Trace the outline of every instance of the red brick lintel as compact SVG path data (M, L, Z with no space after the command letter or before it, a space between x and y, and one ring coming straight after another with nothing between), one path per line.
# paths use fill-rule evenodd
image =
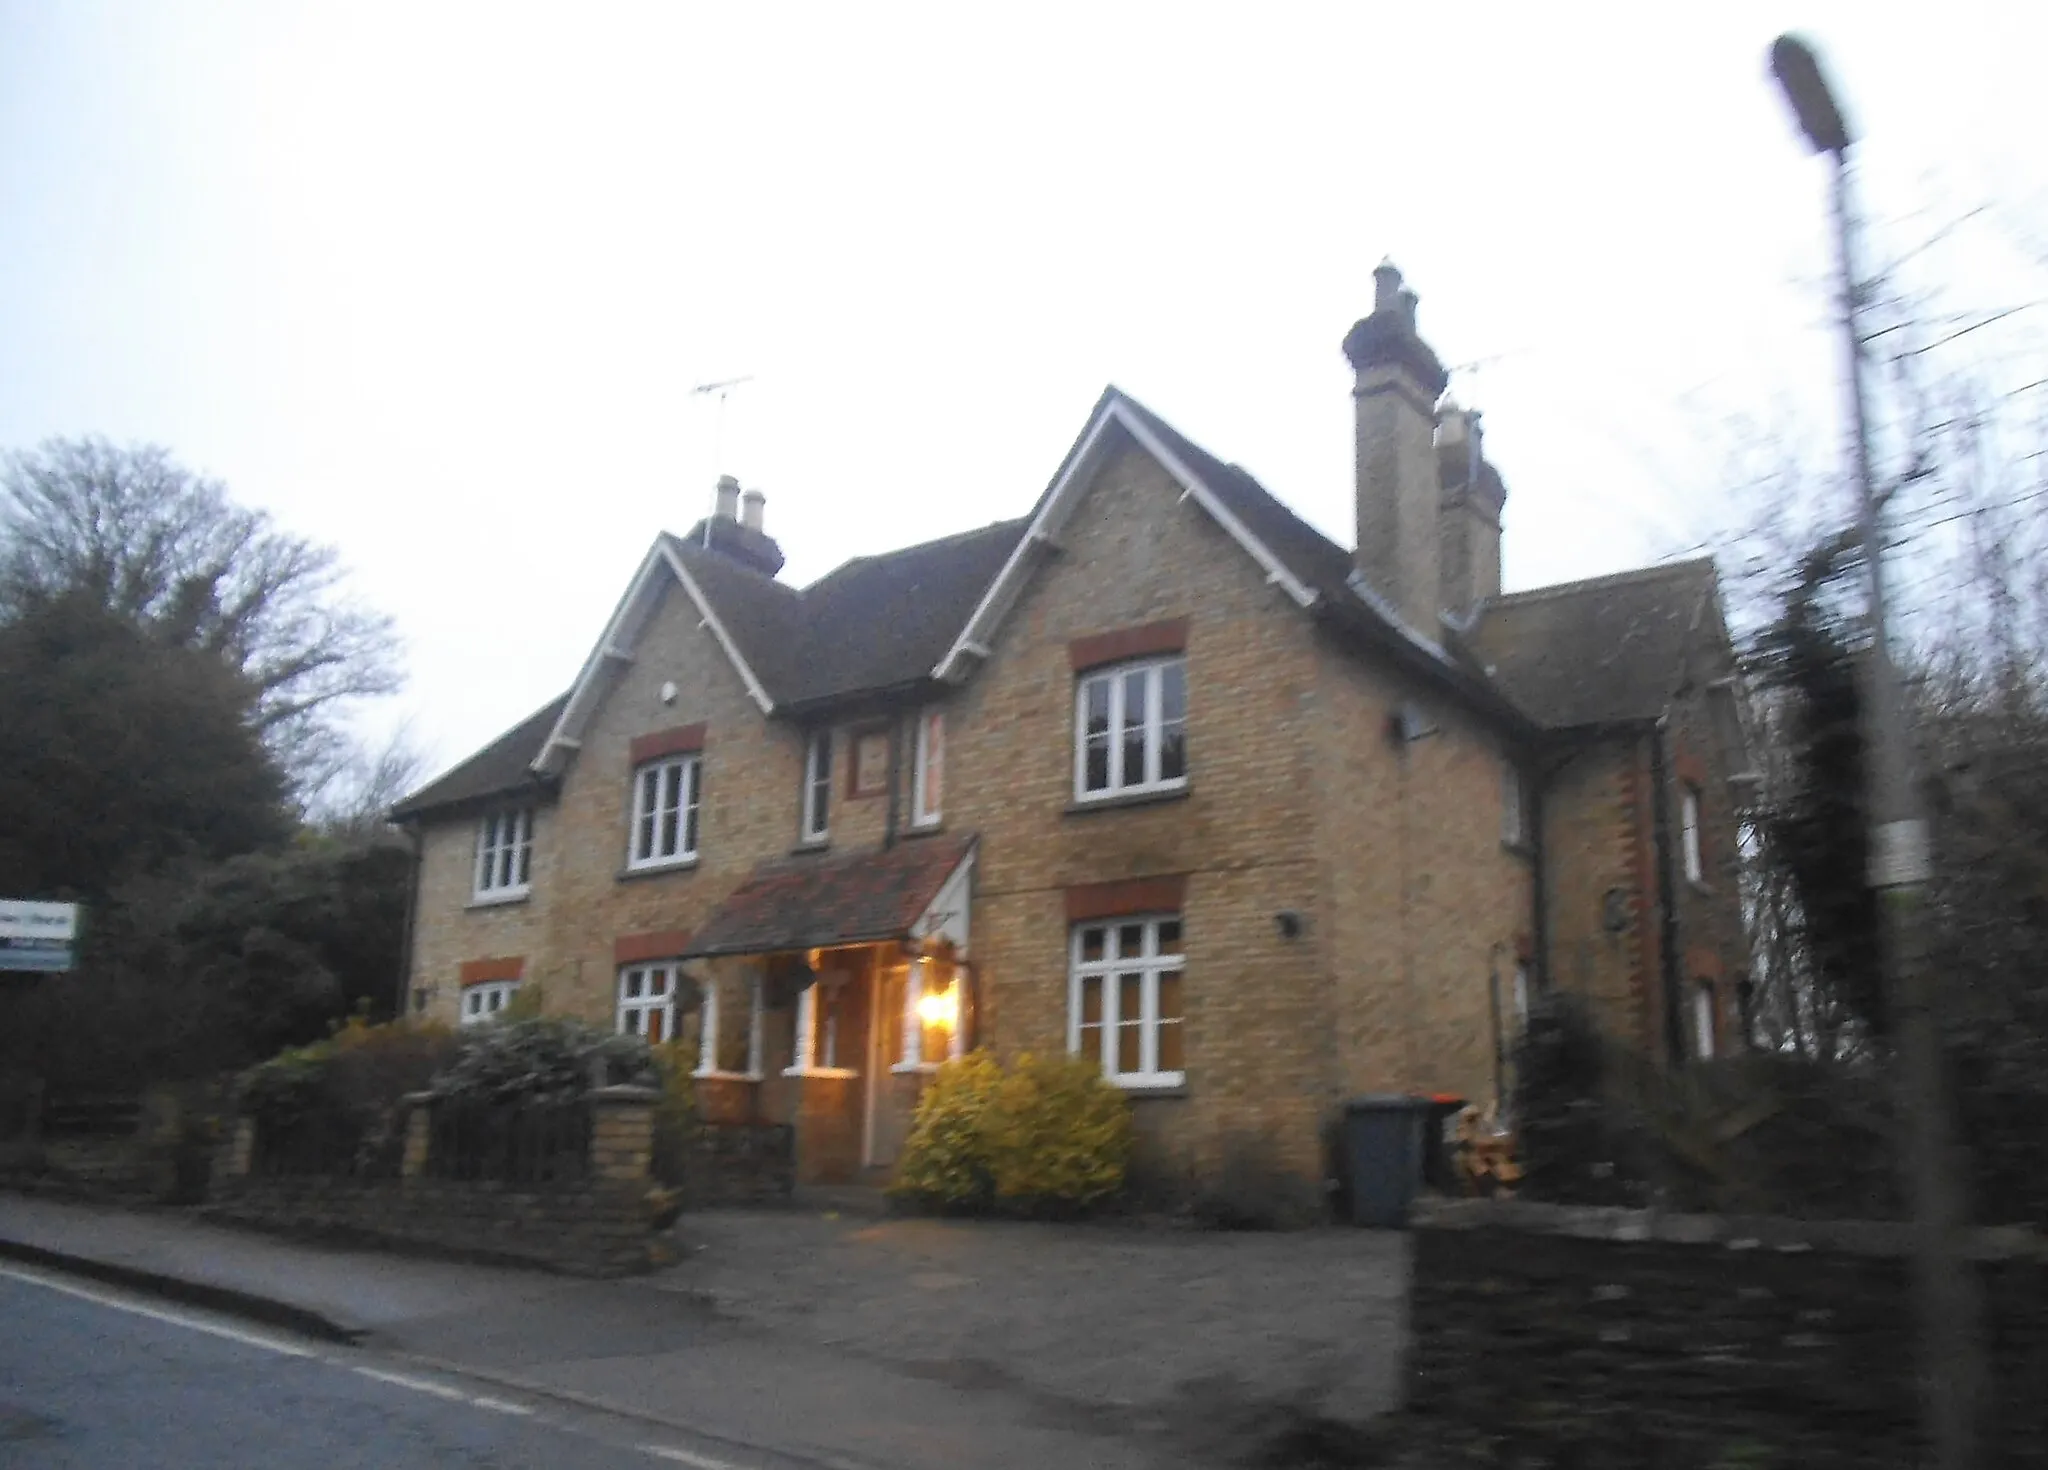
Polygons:
M460 984L464 987L493 981L517 981L523 976L524 956L508 956L465 961L460 965L459 974Z
M1680 781L1698 790L1704 790L1708 781L1707 765L1698 753L1681 748L1676 754L1673 763L1674 771Z
M1183 652L1186 648L1189 620L1181 617L1086 636L1069 641L1070 666L1076 672L1136 658Z
M1184 874L1068 886L1065 892L1066 917L1070 923L1144 913L1178 913L1183 909L1186 881Z
M1688 948L1685 958L1686 976L1695 981L1719 981L1723 972L1721 958L1717 951L1705 946L1695 945Z
M630 762L635 765L669 756L698 753L705 747L706 725L702 722L642 734L632 739L629 749Z
M614 939L614 963L621 966L659 959L678 958L688 946L691 937L690 930L658 930L619 935Z

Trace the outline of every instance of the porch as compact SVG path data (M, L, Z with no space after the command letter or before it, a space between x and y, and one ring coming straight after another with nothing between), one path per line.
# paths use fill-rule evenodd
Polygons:
M695 933L683 957L682 979L694 982L697 1005L677 1018L675 1040L696 1052L695 1080L700 1115L713 1125L782 1124L792 1128L798 1185L881 1183L893 1172L928 1076L973 1044L975 986L968 946L968 914L973 868L973 840L926 840L876 852L771 864L755 873Z

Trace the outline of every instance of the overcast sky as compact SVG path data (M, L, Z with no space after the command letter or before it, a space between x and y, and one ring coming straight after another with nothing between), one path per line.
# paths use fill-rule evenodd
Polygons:
M1731 417L1795 413L1824 448L1838 436L1822 165L1805 153L1764 71L1770 38L1793 27L1815 39L1861 133L1865 194L1901 240L1990 202L1963 234L1967 307L2006 307L2044 244L2040 70L2048 12L2031 5L1399 6L691 6L0 2L0 448L82 433L160 443L293 529L340 547L359 597L398 620L412 681L369 725L405 720L440 767L566 687L656 530L694 522L721 467L762 489L797 583L845 559L1022 513L1111 381L1350 542L1349 376L1337 344L1370 303L1372 266L1391 255L1421 295L1421 321L1507 480L1505 575L1511 588L1619 569L1695 546L1727 524L1722 434ZM692 385L746 374L723 419Z

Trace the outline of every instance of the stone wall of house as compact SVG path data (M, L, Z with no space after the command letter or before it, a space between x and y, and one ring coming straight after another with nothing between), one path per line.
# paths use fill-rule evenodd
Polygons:
M1420 1211L1414 1223L1407 1405L1430 1441L1464 1462L1626 1467L1767 1466L1821 1470L1917 1465L1914 1340L1908 1289L1910 1230L1907 1225L1674 1215L1463 1200ZM1977 1245L1995 1342L1995 1465L2037 1464L2048 1418L2048 1242L2023 1231L1980 1231Z
M1267 1139L1278 1166L1319 1179L1316 1126L1330 1099L1328 973L1317 936L1322 907L1313 837L1317 800L1305 731L1315 715L1315 655L1309 623L1148 454L1129 444L1107 462L998 633L987 661L950 704L946 825L981 833L972 929L982 1035L1002 1053L1066 1051L1069 1021L1069 933L1064 897L1071 886L1169 875L1184 878L1186 1088L1139 1101L1149 1166L1167 1172L1212 1166L1232 1137ZM1185 793L1140 805L1074 808L1074 679L1069 640L1174 618L1187 618L1189 785ZM1284 910L1303 916L1304 934L1283 939L1273 917Z
M1732 774L1725 696L1713 694L1704 677L1721 670L1701 670L1672 705L1668 737L1670 754L1675 843L1681 794L1689 783L1701 792L1702 879L1696 883L1686 880L1681 859L1674 851L1681 985L1689 993L1702 985L1715 995L1717 1054L1741 1045L1741 1008L1737 987L1748 965L1741 928L1739 828ZM1692 1028L1688 1011L1687 1042L1692 1043ZM1720 720L1714 704L1723 701Z
M1323 650L1321 693L1329 714L1321 723L1317 848L1331 900L1329 962L1335 974L1337 1079L1339 1093L1450 1093L1483 1106L1494 1098L1497 1080L1496 1040L1504 1050L1513 1024L1513 976L1533 929L1533 868L1527 852L1504 841L1505 741L1461 707L1362 664L1347 650ZM1403 705L1420 716L1419 732L1398 740L1389 727Z
M1657 916L1654 871L1639 861L1649 837L1637 799L1643 787L1639 771L1647 759L1636 738L1587 741L1552 761L1543 799L1545 879L1552 984L1585 998L1604 1031L1651 1055L1661 1046L1655 1026L1654 968Z

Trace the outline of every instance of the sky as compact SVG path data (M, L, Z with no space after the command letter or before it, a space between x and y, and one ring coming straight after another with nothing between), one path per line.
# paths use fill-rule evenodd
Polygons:
M1917 240L1978 209L1942 246L1949 299L1972 311L2022 305L2048 255L2038 84L2048 10L2022 5L1409 6L488 4L197 0L0 0L0 450L82 433L163 445L290 529L339 548L355 597L395 619L411 676L405 692L360 716L368 739L403 725L438 770L567 687L658 529L687 530L723 469L760 490L799 585L844 560L1023 513L1112 381L1350 544L1350 380L1338 343L1371 302L1373 266L1390 256L1421 296L1420 322L1505 477L1504 574L1510 589L1617 570L1700 547L1729 527L1728 426L1770 419L1826 452L1841 436L1824 165L1805 151L1764 67L1772 36L1796 28L1816 44L1859 133L1859 187L1884 241ZM695 385L746 376L723 405ZM1988 372L2021 371L1978 335Z

